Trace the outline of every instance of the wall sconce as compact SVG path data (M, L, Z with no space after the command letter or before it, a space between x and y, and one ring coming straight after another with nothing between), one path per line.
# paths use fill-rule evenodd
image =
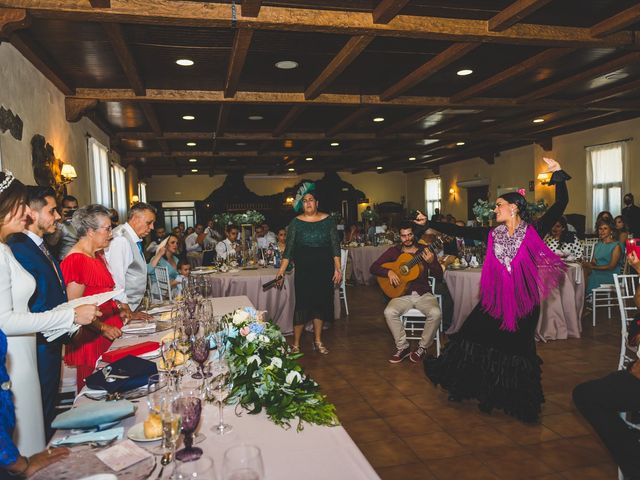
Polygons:
M133 205L140 202L140 200L139 196L134 194L131 198L131 205Z
M370 202L369 198L362 198L358 200L358 204L361 205L366 205L370 203Z
M549 185L552 175L552 173L548 172L544 173L541 173L537 175L537 180L543 185Z
M294 201L294 197L290 196L288 197L286 197L285 202L286 205L292 205Z
M63 164L61 171L61 175L62 183L66 185L66 184L71 183L76 177L77 179L77 174L74 167L70 164Z
M449 190L449 194L452 195L454 200L455 200L455 194L456 192L454 188L450 188Z

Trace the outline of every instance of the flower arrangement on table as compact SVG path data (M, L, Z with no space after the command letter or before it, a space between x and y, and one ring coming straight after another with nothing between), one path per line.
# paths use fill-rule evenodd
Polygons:
M271 421L284 428L290 428L291 422L297 420L297 432L304 428L303 422L320 425L334 426L339 424L334 407L320 392L318 384L306 375L297 360L302 354L292 354L284 337L277 326L269 322L265 322L263 316L253 308L243 308L224 316L222 321L226 323L228 335L226 354L233 380L233 388L229 398L229 403L236 403L249 410L249 414L258 414L264 409Z
M224 226L233 224L240 225L259 225L265 221L265 216L260 212L253 210L247 210L246 212L233 214L226 212L212 215L212 219L217 225Z
M373 222L378 221L379 217L378 213L375 210L371 209L365 209L362 213L362 217L363 221L369 222Z

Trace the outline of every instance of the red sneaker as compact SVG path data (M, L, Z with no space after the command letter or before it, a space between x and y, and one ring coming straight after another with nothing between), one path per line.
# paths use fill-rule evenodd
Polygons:
M406 357L410 355L410 346L405 347L407 348L402 349L398 349L392 356L389 360L389 362L393 364L402 362Z
M410 353L409 358L411 362L416 363L417 363L421 362L424 358L426 354L426 350L422 347L417 347L419 348L415 351Z

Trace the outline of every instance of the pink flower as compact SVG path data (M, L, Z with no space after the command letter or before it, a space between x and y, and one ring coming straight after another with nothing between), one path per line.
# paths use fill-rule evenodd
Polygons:
M243 336L247 336L250 332L250 328L247 326L244 327L240 329L240 334Z

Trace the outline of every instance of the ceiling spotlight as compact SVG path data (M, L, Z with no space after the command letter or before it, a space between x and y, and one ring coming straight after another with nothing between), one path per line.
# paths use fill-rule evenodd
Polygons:
M175 63L180 66L190 66L194 65L194 61L189 59L177 59Z
M496 121L496 119L490 118L485 118L487 119L483 119L482 118L481 123L492 123Z
M227 161L231 162L235 162L238 160L234 158L231 158Z
M465 145L465 142L461 141L456 143L457 146L461 146Z
M409 157L408 160L411 161L415 161L416 159L416 157Z
M339 146L339 142L334 142L330 143L330 146L335 147Z
M288 168L289 173L290 172L294 172L296 170L293 168Z
M195 158L190 158L189 161L191 163L196 163L197 161L197 159Z
M196 142L188 142L185 144L189 147L193 147L197 145Z
M629 74L625 72L614 72L606 75L603 77L607 80L618 80L623 79L629 76Z
M195 169L191 169L192 174L193 173L197 173L198 171L198 169L194 168Z
M251 115L247 118L250 120L255 121L259 121L264 119L264 117L260 115Z
M290 60L282 60L284 61L279 61L275 63L275 67L279 69L288 70L294 69L298 67L299 66L298 62Z
M384 122L385 119L382 117L375 117L374 119L373 117L373 122L377 123Z
M245 142L236 142L236 145L239 146L245 146L248 144Z
M312 161L313 159L313 157L306 157L305 160L308 161Z
M384 168L381 166L377 166L376 168L377 170L381 170Z
M462 69L458 71L457 70L457 75L460 76L465 76L469 75L473 73L473 70L469 69Z
M192 121L190 120L195 120L195 116L191 115L183 115L182 118L183 120Z
M534 123L543 123L545 121L544 118L537 118L532 121Z

